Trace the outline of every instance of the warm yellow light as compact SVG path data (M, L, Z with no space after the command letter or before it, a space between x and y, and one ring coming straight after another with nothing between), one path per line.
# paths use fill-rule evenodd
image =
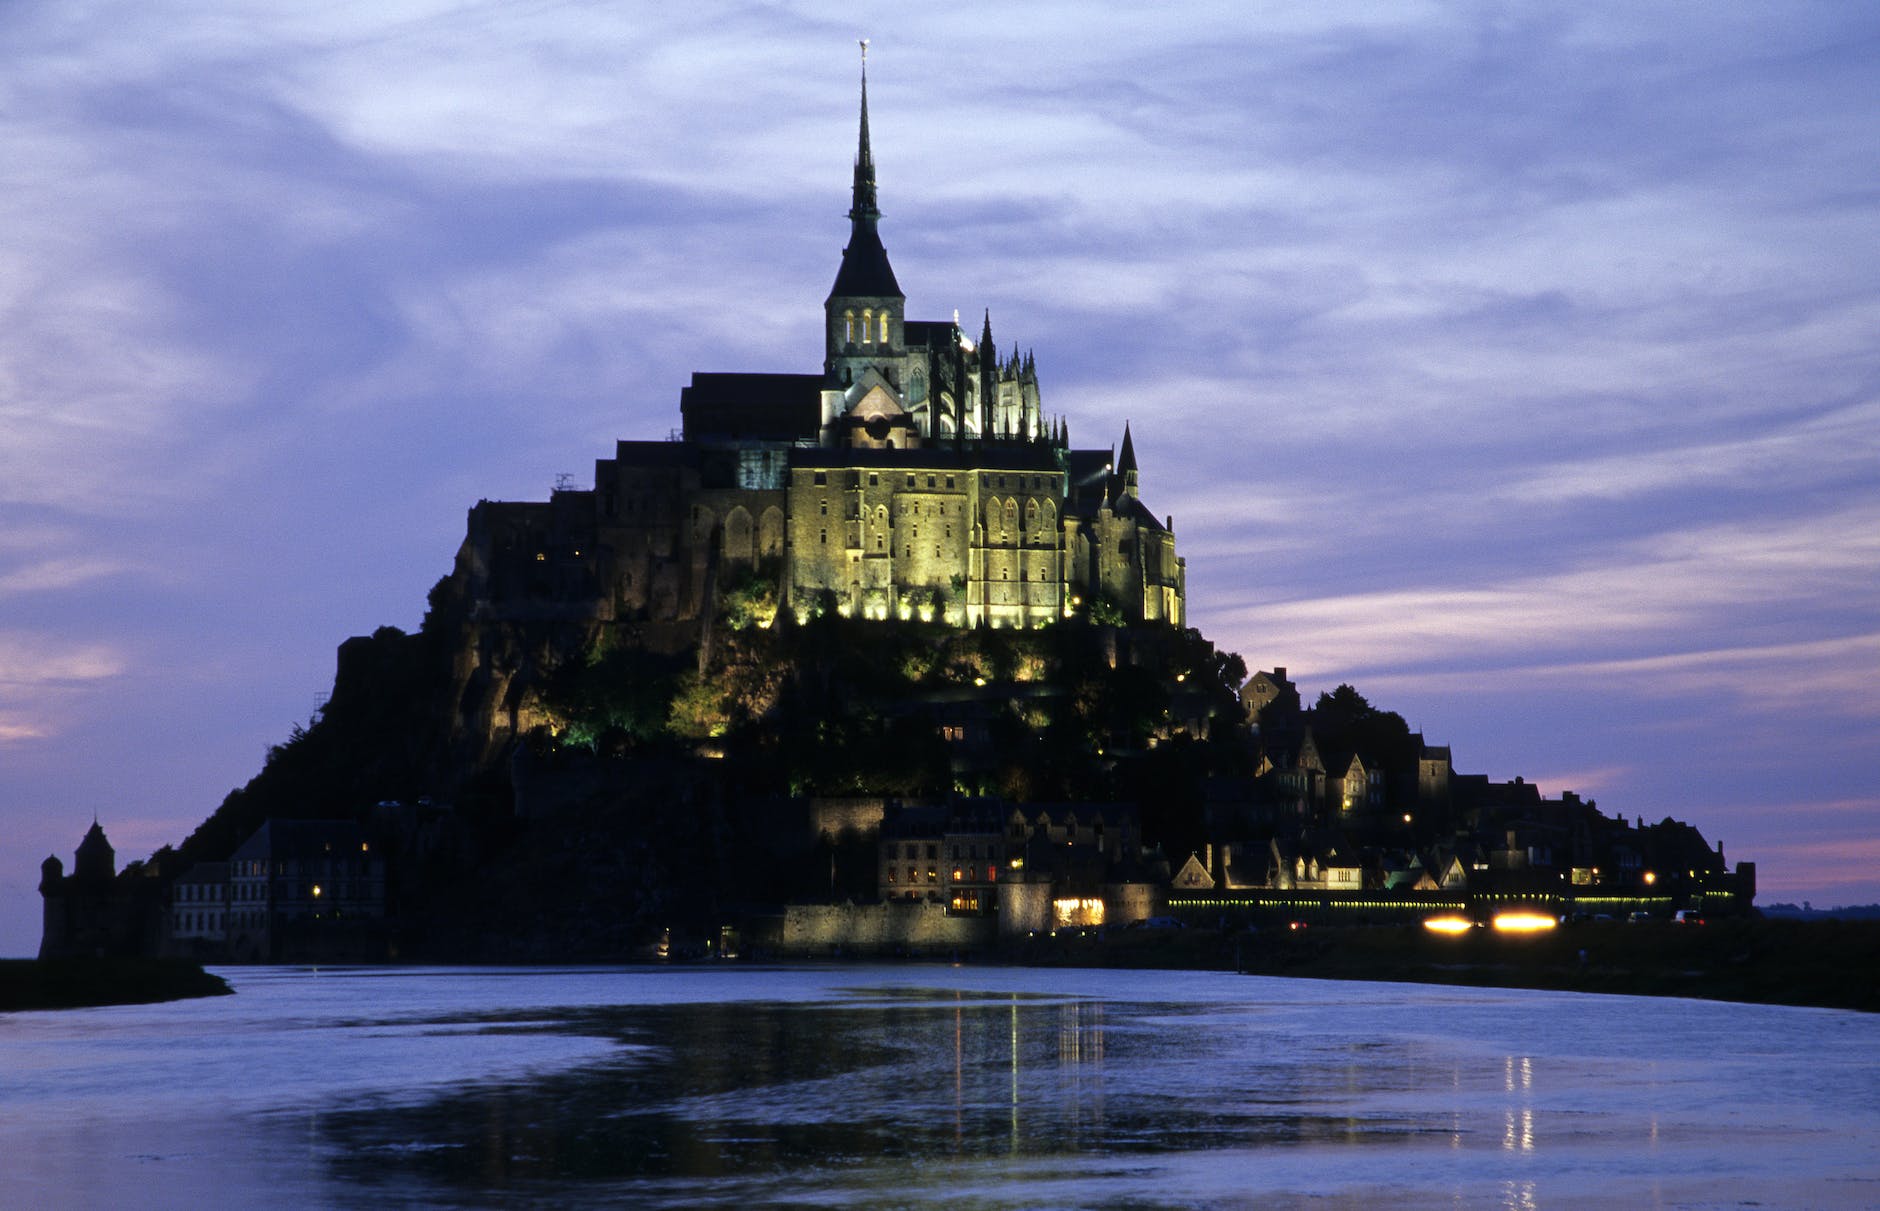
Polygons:
M1469 919L1459 916L1441 916L1424 919L1423 924L1426 929L1436 933L1451 934L1465 933L1473 928L1473 924Z
M984 687L987 683L985 678L981 676L976 676L974 679L974 685L977 687Z
M320 897L322 894L322 887L316 884L312 886L311 891L312 896L316 898Z
M1555 928L1558 923L1554 917L1540 913L1525 911L1511 911L1498 914L1492 920L1493 929L1504 932L1539 932Z
M1097 898L1061 898L1053 901L1054 920L1058 928L1086 926L1100 927L1104 924L1105 912L1104 902Z
M1644 883L1649 886L1656 883L1656 876L1654 872L1646 871L1643 876Z

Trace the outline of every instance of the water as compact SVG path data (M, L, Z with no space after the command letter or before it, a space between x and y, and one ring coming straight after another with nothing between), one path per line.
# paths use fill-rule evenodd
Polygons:
M238 996L170 1005L0 1016L0 1207L212 1206L545 1207L576 1203L658 1207L1222 1208L1867 1207L1880 1205L1880 1018L1846 1012L1618 997L1254 978L1226 974L843 966L635 970L231 969Z

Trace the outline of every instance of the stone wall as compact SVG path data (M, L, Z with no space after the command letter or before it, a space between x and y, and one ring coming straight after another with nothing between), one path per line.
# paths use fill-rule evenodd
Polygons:
M996 921L992 917L951 916L938 904L896 902L867 905L801 905L786 908L778 944L786 955L941 953L989 948L995 939Z

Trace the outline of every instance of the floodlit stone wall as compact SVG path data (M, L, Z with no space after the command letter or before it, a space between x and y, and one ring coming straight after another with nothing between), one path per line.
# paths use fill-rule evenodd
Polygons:
M950 916L941 904L900 902L866 905L800 905L785 909L780 945L786 954L870 953L890 954L980 949L993 944L996 926L992 917Z

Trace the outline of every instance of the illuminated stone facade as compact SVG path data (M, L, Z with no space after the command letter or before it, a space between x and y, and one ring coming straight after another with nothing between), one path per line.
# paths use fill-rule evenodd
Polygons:
M1185 572L1168 519L1159 519L1142 504L1133 438L1125 425L1120 449L1072 449L1064 421L1043 415L1033 357L995 352L989 313L975 338L954 321L912 321L880 237L864 78L849 243L826 301L823 370L813 374L697 374L681 394L682 438L665 442L619 442L613 457L597 461L593 489L557 491L548 503L481 503L473 510L459 569L482 616L694 622L713 616L724 593L758 582L774 586L771 603L803 617L826 610L864 618L918 618L962 625L1036 627L1087 614L1108 622L1185 624Z

